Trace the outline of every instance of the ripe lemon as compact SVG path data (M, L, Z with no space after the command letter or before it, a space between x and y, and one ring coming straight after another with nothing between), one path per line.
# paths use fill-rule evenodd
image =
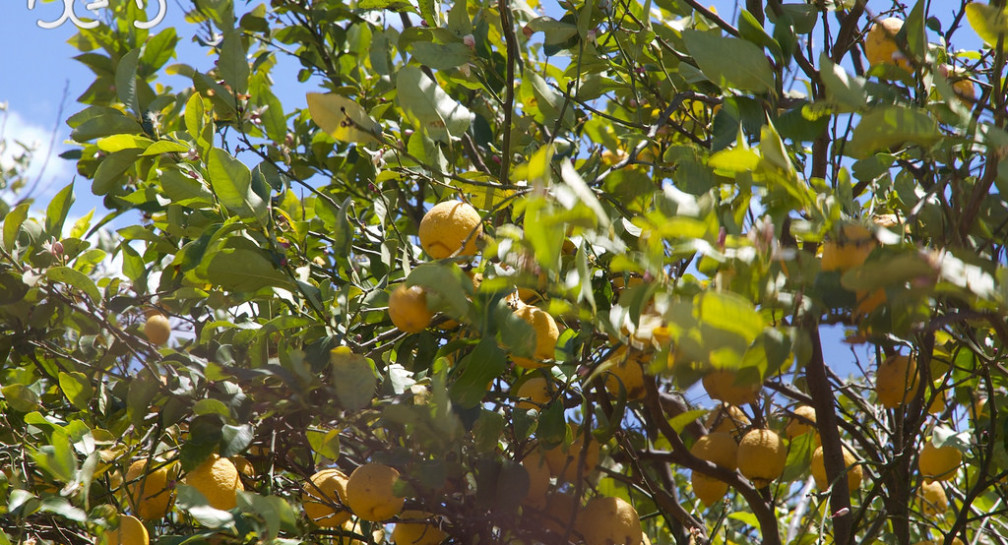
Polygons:
M246 477L253 477L255 472L254 467L250 461L245 457L240 455L232 456L231 460L240 474Z
M586 545L641 545L643 533L638 513L632 505L621 498L599 496L590 500L576 517L575 528L583 537Z
M471 205L455 200L440 202L433 207L424 215L419 226L418 235L423 248L433 259L441 259L457 255L464 256L471 256L477 253L476 241L482 234L481 220L479 214Z
M735 470L737 466L738 445L729 433L721 432L712 432L700 438L695 442L690 451L693 456L729 470Z
M368 463L359 467L352 472L346 486L346 503L357 516L367 521L378 522L387 520L402 512L405 499L395 495L394 488L400 474L397 469L378 463Z
M168 466L163 466L147 473L147 459L134 461L128 469L126 476L126 492L137 516L146 520L155 520L164 517L168 510L173 497L168 488Z
M869 255L878 243L870 230L860 224L844 223L837 230L837 234L831 239L824 242L822 250L821 270L826 272L833 271L843 272L863 264Z
M779 436L773 431L766 429L755 429L748 432L739 442L737 456L737 465L740 472L754 483L757 487L761 487L780 477L783 472L786 463L787 451Z
M406 286L401 284L392 291L389 298L388 311L390 318L395 326L402 331L408 333L418 333L424 330L430 323L434 314L427 308L426 293L421 286Z
M639 400L645 397L645 377L643 368L637 357L627 357L626 347L620 347L608 361L612 364L607 370L604 386L608 393L615 398L619 395L621 383L626 393L627 400Z
M845 465L847 469L847 475L849 492L852 493L859 488L863 477L863 471L860 465L857 465L857 459L853 452L844 447L842 451ZM823 448L820 446L814 451L811 462L811 472L814 479L819 490L826 490L831 484L827 479L824 460Z
M330 468L316 472L302 487L302 503L305 513L312 522L320 527L327 528L340 527L349 520L351 515L349 511L340 507L345 501L348 477L341 470Z
M887 358L878 368L876 375L876 392L879 403L888 408L896 408L907 402L915 393L918 387L919 381L917 365L914 356L894 355Z
M372 539L368 541L363 541L359 539L350 539L346 536L337 539L333 542L343 545L367 545L370 543L383 543L385 536L384 526L375 524L371 526L371 530L370 535ZM342 525L342 529L346 532L351 532L365 536L367 535L361 525L359 519L351 519Z
M936 448L929 439L919 454L918 467L920 472L923 477L937 481L946 481L954 479L962 459L962 454L956 447L949 445Z
M947 496L942 486L940 481L933 481L925 480L918 489L917 496L921 510L927 517L934 517L942 515L948 508L949 504Z
M815 409L807 405L800 405L793 410L794 414L800 418L792 417L785 428L785 434L790 439L815 431L816 417Z
M140 520L132 516L122 515L119 521L119 527L113 530L107 530L104 535L104 541L106 545L149 545L149 535L146 528Z
M171 327L168 318L161 314L151 314L146 320L143 329L145 335L150 342L155 345L161 346L167 343L171 334Z
M548 366L540 360L553 360L556 343L559 337L559 330L555 321L549 313L535 306L524 305L514 311L514 314L532 326L535 336L535 345L532 358L518 357L512 358L518 366L529 369Z
M600 446L592 436L589 440L587 447L584 447L584 435L580 430L574 429L574 441L569 445L562 444L544 452L544 455L551 472L560 479L569 482L575 482L579 471L578 461L581 461L580 470L582 478L587 477L598 465L600 454Z
M716 478L701 473L694 470L691 475L691 483L695 496L700 499L703 504L709 507L721 500L727 494L729 487L727 483Z
M563 493L558 492L548 495L546 502L546 506L541 512L543 527L552 532L563 535L573 526L580 506L577 498L571 493Z
M944 412L947 406L946 399L946 391L940 388L941 382L936 382L931 389L925 396L925 401L928 396L933 396L932 400L927 409L927 413L934 415Z
M415 521L426 520L430 518L430 514L413 510L403 512L400 516L401 521L395 524L391 537L393 542L399 545L437 545L446 538L447 534L430 522L412 522Z
M222 510L231 510L237 505L237 491L244 489L237 470L233 463L227 458L213 454L199 466L187 474L184 481L188 485L194 487L206 498L210 506Z
M898 47L895 36L902 30L903 20L895 17L890 17L873 25L866 34L864 42L865 56L871 66L875 66L884 63L893 64L908 72L912 71L910 64Z
M722 404L716 409L710 412L705 421L706 427L712 432L726 432L736 437L752 423L743 410L736 406Z
M515 406L519 409L525 410L532 409L542 409L552 398L552 393L555 389L552 385L550 380L542 376L538 375L528 379L519 386L516 393L516 397L520 400Z
M529 489L523 502L524 504L537 509L541 509L545 506L550 485L551 471L548 463L543 454L538 451L534 451L525 457L522 461L522 466L529 475Z
M702 380L703 387L711 398L722 401L731 405L742 405L755 402L761 387L761 383L747 384L737 382L738 376L734 371L724 370L714 370L706 374Z

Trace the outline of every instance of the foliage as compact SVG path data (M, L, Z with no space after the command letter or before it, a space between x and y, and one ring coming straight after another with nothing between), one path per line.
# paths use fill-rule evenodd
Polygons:
M597 496L616 496L634 505L650 543L914 543L924 540L1005 543L1008 418L1004 415L1008 304L1006 131L1008 104L1004 87L1006 16L1004 5L915 2L908 10L889 2L745 3L731 21L691 0L539 4L533 1L280 0L236 6L229 0L193 1L186 28L135 29L136 3L117 0L109 23L81 32L70 41L95 76L68 122L79 149L69 155L107 210L71 221L72 185L46 203L18 201L5 205L0 253L1 455L0 543L90 543L132 510L121 475L137 459L189 473L214 453L252 462L233 510L219 510L179 478L171 513L146 525L158 544L382 542L381 523L322 529L311 525L300 504L303 486L318 469L384 463L400 471L396 490L412 513L430 513L452 543L556 543L579 538L534 497L529 453L575 464L545 486L582 504ZM710 399L692 387L713 370L728 371L743 391L762 384L757 401L743 408L754 426L782 430L797 403L814 406L818 432L783 440L788 452L783 476L763 487L689 453L706 429ZM427 208L450 198L470 202L484 221L478 256L431 260L420 248L416 230ZM914 499L923 483L916 458L926 442L960 449L965 462L945 485L949 506L935 515ZM389 293L403 283L422 286L435 323L415 335L397 331L386 312ZM895 354L916 355L914 389L892 410L881 406L872 387L878 363ZM512 311L534 303L553 317L561 330L552 361L534 370L512 364L535 356L535 330ZM867 66L862 39L875 19L903 18L895 62ZM609 373L617 353L646 365L645 395L631 397ZM690 489L690 470L729 482L726 499L707 508ZM547 404L519 407L512 391L535 376L551 379ZM143 332L147 313L168 315L174 331L166 346L149 343ZM208 70L175 52L189 34L214 60ZM862 258L825 271L818 256L828 243ZM290 62L299 66L296 97L281 94L275 74ZM852 451L865 477L861 487L848 494L843 449ZM819 439L829 489L818 492L808 471ZM826 327L843 327L850 354L822 342ZM869 230L868 240L845 240L851 223ZM935 397L948 402L929 415Z

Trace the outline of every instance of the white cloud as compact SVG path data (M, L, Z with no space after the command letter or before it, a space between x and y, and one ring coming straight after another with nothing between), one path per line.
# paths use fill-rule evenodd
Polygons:
M52 195L71 181L75 173L72 162L62 159L58 156L63 150L62 144L68 137L67 128L61 123L54 139L52 125L47 127L44 123L50 123L54 120L29 121L23 118L18 112L8 108L3 112L5 104L0 104L0 139L6 140L6 147L0 151L0 166L8 166L27 149L32 152L32 159L26 175L30 188L38 179L38 185L33 196L37 198L43 198Z

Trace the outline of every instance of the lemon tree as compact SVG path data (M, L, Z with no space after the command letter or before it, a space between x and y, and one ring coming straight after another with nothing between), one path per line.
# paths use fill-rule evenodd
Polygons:
M119 0L61 47L93 75L72 83L67 154L76 182L33 200L27 151L0 167L0 543L319 544L433 543L654 545L924 543L1007 544L1008 463L1008 254L1006 40L1005 3L856 0L832 2L645 0L579 2L386 0L184 0L169 4L178 26L145 26L147 3Z

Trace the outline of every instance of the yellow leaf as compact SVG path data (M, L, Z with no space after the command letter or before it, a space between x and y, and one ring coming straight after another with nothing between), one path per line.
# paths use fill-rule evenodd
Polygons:
M377 137L382 131L381 125L369 117L366 111L359 104L344 96L336 94L307 93L307 103L310 116L317 125L336 139L345 142L369 143L378 141Z

